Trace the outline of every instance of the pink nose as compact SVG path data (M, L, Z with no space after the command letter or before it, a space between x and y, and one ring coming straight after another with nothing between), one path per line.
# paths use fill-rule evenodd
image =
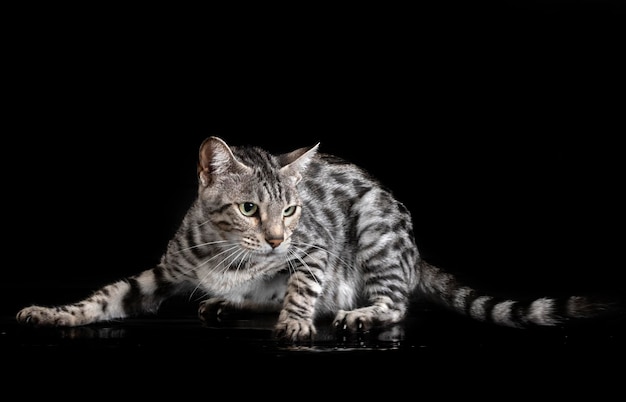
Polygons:
M283 239L280 239L277 238L273 239L267 239L267 242L272 246L270 247L275 248L279 246L283 241Z

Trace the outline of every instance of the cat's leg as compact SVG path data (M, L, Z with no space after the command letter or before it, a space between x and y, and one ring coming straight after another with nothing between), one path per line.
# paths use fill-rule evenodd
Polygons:
M365 297L368 304L362 307L351 310L339 310L336 315L333 324L336 330L353 332L358 331L367 331L375 327L383 327L399 323L404 319L407 313L409 302L411 281L401 274L411 268L401 267L397 261L393 263L385 259L376 263L375 258L369 261L373 265L368 265L364 289Z
M18 312L16 318L19 323L35 326L65 326L70 327L84 325L95 322L108 320L116 318L124 318L127 314L122 302L123 295L131 292L129 282L123 281L118 282L108 285L97 291L87 298L79 302L72 304L57 306L31 306L24 308Z
M370 192L364 196L354 208L359 210L359 220L356 225L358 244L356 256L356 264L363 280L362 295L367 302L364 306L351 310L339 310L333 324L338 330L357 331L366 331L374 327L387 326L398 323L404 319L406 315L412 290L416 285L416 267L419 256L413 237L410 218L401 205L390 202L387 193Z
M201 320L209 322L219 320L225 310L230 310L230 309L226 300L219 298L212 298L201 301L199 304L198 312L198 316Z
M76 303L59 306L32 306L24 308L17 313L16 318L19 323L35 326L66 326L70 327L84 325L97 322L123 318L134 315L156 312L163 300L172 295L178 287L177 283L170 277L164 274L161 266L154 269L145 271L138 275L107 285L96 291L90 296Z
M283 306L280 312L275 329L275 337L291 341L309 341L313 339L317 332L314 324L315 304L322 291L322 285L324 277L323 268L327 262L327 255L323 252L312 251L303 258L298 260L299 267L292 263L293 272L288 279Z

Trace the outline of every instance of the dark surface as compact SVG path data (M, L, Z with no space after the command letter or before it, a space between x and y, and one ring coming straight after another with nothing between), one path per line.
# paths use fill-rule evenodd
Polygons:
M192 303L181 300L166 304L160 315L74 328L36 329L17 325L11 316L3 315L0 330L1 354L11 382L20 383L33 379L42 387L60 380L75 382L77 387L93 386L103 387L102 393L111 392L111 381L124 383L129 391L137 392L145 387L146 395L158 395L173 387L182 395L205 394L204 386L215 391L236 380L238 385L230 391L242 397L255 396L277 387L303 391L300 382L320 384L356 381L335 391L336 395L368 396L374 390L392 385L392 393L417 392L438 392L449 396L475 393L497 399L501 392L530 396L537 395L561 397L585 394L598 398L607 397L621 388L626 352L626 335L623 316L579 326L523 330L503 328L475 322L435 308L417 308L405 323L386 330L356 335L339 334L331 330L330 323L320 322L318 338L312 343L295 345L278 342L272 337L273 315L245 315L224 317L220 322L206 323L195 317ZM46 388L37 388L30 392L39 392Z

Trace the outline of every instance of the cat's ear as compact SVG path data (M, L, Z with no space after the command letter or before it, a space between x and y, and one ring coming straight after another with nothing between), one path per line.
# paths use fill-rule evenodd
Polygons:
M198 172L199 179L201 184L206 187L212 182L212 177L216 175L224 174L229 172L238 173L250 172L250 168L237 160L233 154L231 149L224 141L217 137L211 136L204 140L200 147L199 153Z
M279 163L281 166L281 172L292 178L295 186L302 178L302 173L316 154L317 154L320 143L317 143L315 146L302 148L296 150L288 153L284 154L278 156Z

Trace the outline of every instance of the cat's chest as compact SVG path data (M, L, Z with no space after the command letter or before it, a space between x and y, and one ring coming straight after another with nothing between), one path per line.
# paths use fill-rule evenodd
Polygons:
M284 290L288 276L287 268L287 264L284 257L270 257L268 258L262 258L246 260L235 263L219 268L207 266L197 272L198 286L213 295L232 296L236 298L245 297L249 294L258 294L260 289L271 289L276 287L280 287Z
M252 278L246 281L234 281L226 283L221 287L209 289L212 295L237 303L249 302L260 303L282 303L287 288L288 274L285 270L271 275L260 275Z

